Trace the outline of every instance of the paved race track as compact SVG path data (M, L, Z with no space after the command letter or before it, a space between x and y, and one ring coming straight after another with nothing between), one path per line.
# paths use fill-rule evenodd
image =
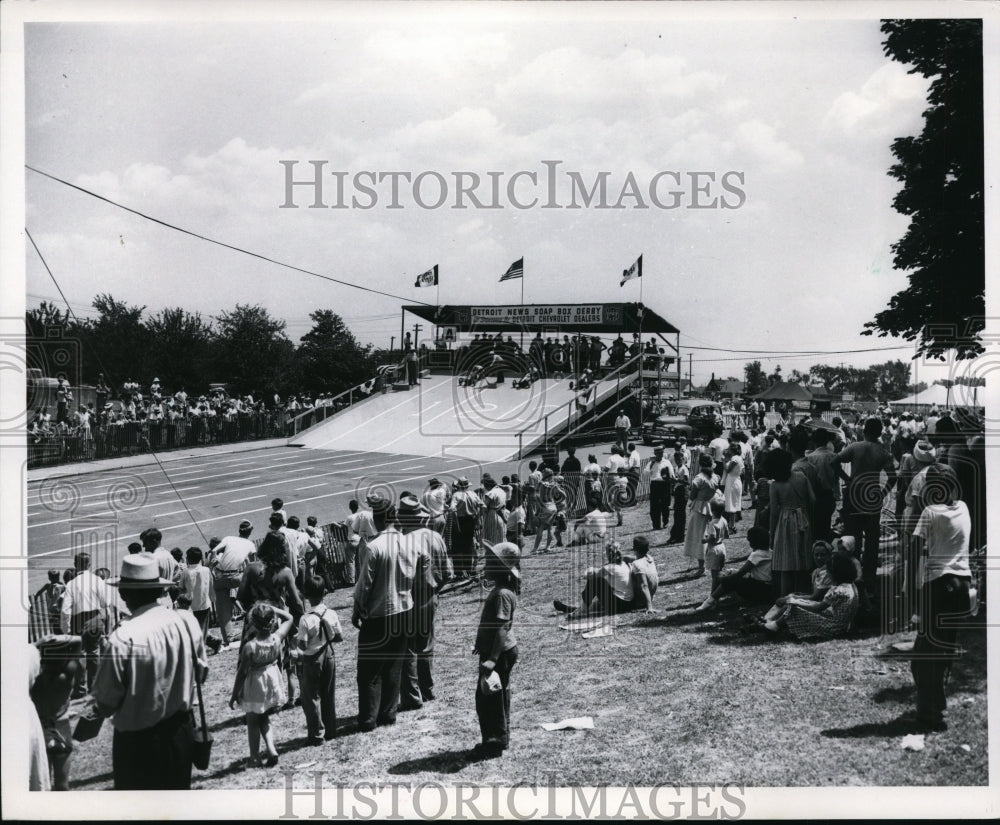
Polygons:
M164 455L159 464L98 472L28 483L26 504L29 587L33 591L45 582L45 570L71 568L73 552L85 546L92 555L92 569L107 567L116 576L122 554L143 529L154 525L162 531L164 547L207 546L209 537L235 534L239 521L246 517L254 523L254 538L265 532L272 498L283 498L288 515L316 516L321 524L346 518L350 498L362 499L367 491L377 487L397 496L405 489L420 493L432 475L448 483L465 474L475 485L487 469L498 477L515 469L516 462L483 464L473 459L418 456L394 453L332 451L285 447L171 459ZM520 476L528 474L526 460Z

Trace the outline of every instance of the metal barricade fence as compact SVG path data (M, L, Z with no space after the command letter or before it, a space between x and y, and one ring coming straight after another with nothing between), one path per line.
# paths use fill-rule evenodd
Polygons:
M283 437L287 416L283 411L265 412L243 413L231 418L219 417L212 419L181 419L174 421L134 421L118 422L91 427L90 431L77 430L64 433L46 433L40 436L27 434L28 468L172 450L205 445L269 439Z

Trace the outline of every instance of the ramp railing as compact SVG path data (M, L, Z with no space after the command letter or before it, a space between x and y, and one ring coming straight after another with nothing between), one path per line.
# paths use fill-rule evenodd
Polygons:
M548 444L549 439L550 421L554 416L560 416L554 420L561 423L563 414L565 416L567 429L573 428L574 414L577 418L577 426L572 431L577 432L585 421L587 410L578 409L579 394L574 390L574 397L545 415L540 422L536 422L518 431L518 446L517 459L520 460L523 456L524 435L537 429L540 423L542 427L543 444ZM614 380L616 385L615 390L616 404L623 403L626 399L621 398L622 387L630 387L640 374L637 364L644 356L640 353L626 361L596 381L590 387L588 392L593 394L594 400L591 415L596 411L598 391L602 384L606 385L609 381ZM627 397L634 397L634 392Z

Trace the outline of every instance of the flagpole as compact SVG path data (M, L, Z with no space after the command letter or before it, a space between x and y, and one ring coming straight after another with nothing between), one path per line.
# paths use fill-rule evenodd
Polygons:
M523 309L524 303L524 281L523 258L522 261L521 289L520 305ZM523 354L523 342L524 324L523 317L520 326L520 341L519 346Z
M644 307L642 302L643 284L642 272L640 267L639 279L640 283L639 320L639 345L640 349L639 358L640 393L639 402L639 427L641 433L643 414L643 392L645 388L643 369L644 364L643 333Z

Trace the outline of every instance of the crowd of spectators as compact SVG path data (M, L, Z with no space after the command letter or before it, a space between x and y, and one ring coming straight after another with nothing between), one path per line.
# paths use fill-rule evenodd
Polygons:
M31 417L28 427L29 466L97 459L185 447L290 436L344 407L349 402L329 392L303 392L282 397L276 393L251 393L231 396L224 388L214 387L202 394L188 394L183 385L172 394L163 390L158 378L154 378L144 393L139 383L129 378L115 394L100 374L96 387L96 401L78 405L72 410L72 392L61 383L57 393L57 410L54 420L47 407L39 407ZM376 381L359 391L362 396L376 390Z

